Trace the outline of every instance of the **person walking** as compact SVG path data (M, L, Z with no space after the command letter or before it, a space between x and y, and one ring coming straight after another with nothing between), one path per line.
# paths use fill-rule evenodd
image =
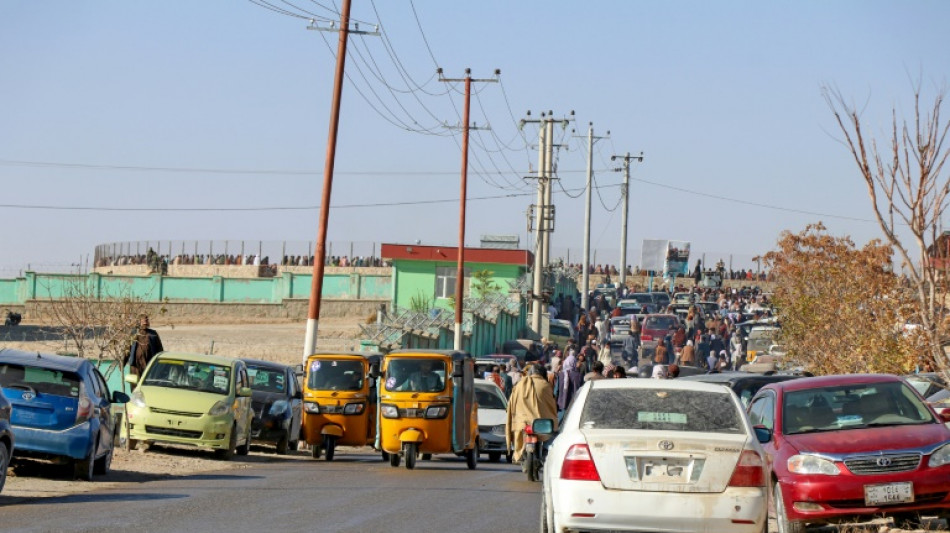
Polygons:
M123 361L123 365L130 365L130 373L138 376L142 376L148 364L154 356L164 350L162 343L158 334L155 330L150 328L150 323L148 315L143 313L139 315L139 327L133 334L132 340L130 348Z
M524 427L539 418L548 418L554 420L554 429L557 430L558 416L558 406L555 401L550 385L547 380L542 374L542 370L538 364L531 364L526 367L526 376L518 382L512 391L506 417L506 441L509 447L513 449L512 462L520 462L524 449Z

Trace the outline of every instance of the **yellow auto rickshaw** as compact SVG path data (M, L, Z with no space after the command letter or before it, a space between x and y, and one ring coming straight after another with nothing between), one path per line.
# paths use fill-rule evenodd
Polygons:
M474 359L465 352L416 349L391 351L383 359L383 375L380 379L378 430L378 448L388 454L391 467L398 467L402 456L408 469L414 469L419 453L426 459L433 454L453 453L465 457L468 468L475 469L478 458L478 445L477 406L474 389Z
M304 439L311 448L311 456L317 460L323 451L328 462L333 460L336 446L373 446L376 440L377 393L376 380L379 374L381 354L373 352L321 352L309 356L305 365L303 429Z

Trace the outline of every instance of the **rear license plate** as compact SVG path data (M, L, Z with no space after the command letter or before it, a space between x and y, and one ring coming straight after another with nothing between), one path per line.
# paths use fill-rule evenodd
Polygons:
M865 485L864 489L865 495L865 502L867 506L871 506L904 503L909 503L914 501L913 485L911 482L902 482L898 483L893 483L873 485Z

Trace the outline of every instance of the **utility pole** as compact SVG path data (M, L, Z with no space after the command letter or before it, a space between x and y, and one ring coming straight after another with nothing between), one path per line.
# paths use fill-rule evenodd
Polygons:
M343 0L339 29L317 27L312 19L308 29L323 31L339 31L339 36L331 110L325 164L317 242L314 258L310 298L309 302L305 341L301 361L306 362L307 357L316 351L317 332L322 295L327 231L332 184L334 172L336 146L338 130L348 33L379 35L378 32L362 32L357 29L349 30L351 0Z
M643 161L643 153L641 152L639 156L631 156L628 151L624 156L619 156L615 155L611 156L611 161L621 158L623 159L624 181L621 191L622 203L621 242L620 271L620 282L622 287L626 287L627 234L628 224L629 189L630 165L631 160Z
M593 133L593 125L590 121L587 138L588 142L588 160L586 188L585 227L584 240L582 284L581 308L589 312L590 268L590 236L591 214L592 180L593 178L593 146L595 141L609 137L609 130L606 136L596 137Z
M471 89L472 82L497 82L497 78L500 74L500 70L495 70L495 79L472 79L470 75L472 70L466 67L464 79L451 79L442 77L442 69L438 68L440 82L464 82L465 90L465 96L462 127L463 131L461 176L460 183L460 204L459 237L457 260L457 271L455 287L455 301L454 350L462 350L462 329L464 286L464 268L467 180L469 135L470 126L469 122Z
M535 208L537 215L535 257L533 269L532 308L532 319L531 328L538 334L541 330L541 317L543 313L543 274L548 265L550 254L550 235L554 227L554 207L551 201L552 194L553 164L553 126L555 122L561 122L564 128L573 118L574 112L570 111L570 117L563 119L553 119L553 110L542 114L540 119L521 119L520 124L521 128L527 123L539 123L539 152L538 185L538 196ZM530 111L526 114L530 116Z

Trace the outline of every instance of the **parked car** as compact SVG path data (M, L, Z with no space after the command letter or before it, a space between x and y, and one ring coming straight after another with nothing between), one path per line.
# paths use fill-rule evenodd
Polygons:
M777 340L781 332L780 327L769 325L762 325L752 327L748 334L746 348L746 361L753 364L759 356L764 355L768 353L772 345L777 344Z
M10 420L11 416L12 406L3 394L0 394L0 493L5 483L8 467L14 451L15 445L15 439Z
M753 373L741 371L730 371L726 372L706 373L687 376L683 376L681 379L700 381L710 383L716 383L727 386L738 396L743 405L747 406L759 389L770 383L785 381L802 377L810 377L810 374L774 372L766 373Z
M477 415L479 434L479 454L487 454L490 462L498 462L503 455L507 461L511 462L511 452L507 446L505 432L508 402L503 393L493 382L483 379L474 379L476 401L478 405Z
M292 450L296 450L300 437L303 410L302 401L302 388L292 367L278 363L251 359L242 359L246 365L252 393L251 400L253 415L251 434L253 442L275 444L277 454L285 454Z
M541 359L544 349L543 345L537 341L529 339L514 339L503 342L501 353L506 354L515 355L522 366L526 362L536 361Z
M943 374L938 372L921 372L904 376L907 381L915 388L920 395L926 399L942 390L946 390L948 386Z
M252 391L246 365L242 360L213 355L163 352L154 357L141 377L133 375L127 376L125 380L137 386L126 408L129 431L129 446L134 448L138 441L165 442L211 448L219 459L230 460L235 454L246 455L249 451L253 413L251 406Z
M702 310L705 317L712 317L720 314L720 307L717 302L709 301L701 301L696 304L698 308Z
M630 293L620 302L634 301L642 305L649 305L653 306L654 311L658 306L658 302L652 293Z
M641 344L642 348L641 357L651 357L656 347L657 343L663 339L666 335L675 331L682 323L675 314L651 314L646 316L641 326Z
M699 294L690 292L678 292L673 295L672 303L684 303L688 304L697 302L699 299Z
M94 474L107 474L110 470L113 456L116 427L112 404L129 402L129 397L121 392L110 392L106 381L92 362L82 358L5 349L0 351L0 389L12 406L10 421L16 440L16 456L71 461L75 477L85 480L92 480Z
M664 309L671 303L671 299L669 293L662 291L656 291L651 293L655 301L660 309Z
M486 378L491 371L493 366L499 366L504 370L508 364L513 364L520 368L523 366L518 360L516 356L507 354L489 354L475 358L475 376L479 378Z
M761 533L766 530L768 496L763 451L737 397L719 385L679 380L613 379L590 381L579 390L564 417L559 434L549 448L543 471L540 531L704 531Z
M771 433L762 445L767 455L776 520L780 532L801 532L810 524L866 520L883 516L893 517L898 527L916 529L920 513L950 517L950 429L944 425L950 418L950 414L938 416L903 378L891 375L856 374L805 378L769 384L760 389L747 409L752 424Z
M551 319L549 323L549 332L548 339L562 349L566 347L568 340L575 338L576 334L573 326L569 320L559 319Z
M652 303L641 303L640 301L631 299L625 299L618 302L618 306L621 315L644 314L648 314L656 312L656 305Z

